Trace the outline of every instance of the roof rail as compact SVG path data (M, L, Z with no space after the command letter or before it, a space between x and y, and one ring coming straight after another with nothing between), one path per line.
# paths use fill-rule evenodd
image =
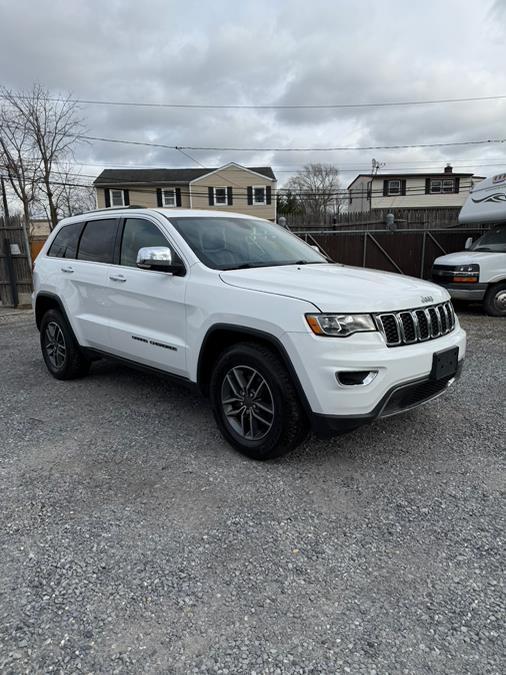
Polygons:
M117 207L105 207L97 209L72 214L72 216L76 216L89 214L107 211L116 210L140 209L149 208L141 205L137 205L132 205Z

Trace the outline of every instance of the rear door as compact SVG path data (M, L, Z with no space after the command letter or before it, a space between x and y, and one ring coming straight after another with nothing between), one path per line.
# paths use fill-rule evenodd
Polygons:
M81 344L106 351L110 342L109 327L109 289L107 273L109 265L113 262L119 223L119 218L94 218L86 222L80 236L76 260L69 261L62 273L68 280L68 287L72 289L71 293L67 292L66 296Z
M186 376L186 324L185 297L187 276L175 276L169 273L136 268L137 254L140 248L152 246L167 246L171 248L174 257L181 257L155 220L146 216L122 219L117 264L109 266L107 272L109 288L108 311L110 322L110 351L115 355L182 376Z

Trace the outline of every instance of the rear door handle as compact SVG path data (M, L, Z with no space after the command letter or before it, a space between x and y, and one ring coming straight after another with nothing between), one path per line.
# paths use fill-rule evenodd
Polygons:
M111 275L109 276L110 280L120 282L126 282L127 278L123 275Z
M67 273L74 273L74 272L73 268L69 266L70 267L62 267L61 270L62 272Z

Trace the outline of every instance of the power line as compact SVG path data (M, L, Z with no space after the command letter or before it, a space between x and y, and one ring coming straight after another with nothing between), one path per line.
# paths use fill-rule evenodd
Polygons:
M94 99L51 97L47 99L52 102L63 102L87 105L136 107L145 108L180 109L250 110L305 110L354 109L417 106L423 105L446 104L477 102L483 102L506 99L506 95L501 95L418 100L390 101L359 103L306 104L218 104L164 103ZM14 95L10 98L21 100L31 100L30 96ZM6 99L10 97L4 94L0 98Z
M172 145L141 141L136 141L92 136L78 135L74 138L95 142L102 142L168 149L180 151L184 150L199 151L234 152L323 152L344 151L385 150L421 148L451 147L502 144L506 139L490 139L471 141L459 141L440 143L410 144L386 145L356 146L314 147L232 147L204 146Z

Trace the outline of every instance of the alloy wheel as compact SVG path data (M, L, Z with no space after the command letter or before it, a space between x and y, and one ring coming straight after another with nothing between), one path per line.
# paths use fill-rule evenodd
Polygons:
M57 370L61 369L65 363L66 353L66 347L64 335L58 323L51 321L46 325L44 340L44 347L49 361L52 367Z
M238 435L247 440L256 441L265 437L272 428L275 412L273 396L268 384L264 377L255 369L249 366L242 365L231 368L223 379L221 390L221 403L224 414L230 426Z

